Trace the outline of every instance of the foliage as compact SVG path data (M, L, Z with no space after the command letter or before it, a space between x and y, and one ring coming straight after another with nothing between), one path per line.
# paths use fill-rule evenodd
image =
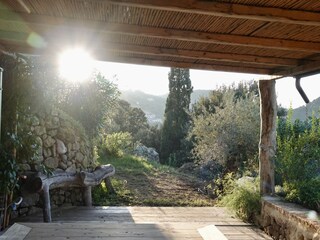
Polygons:
M196 103L192 105L192 110L193 116L197 116L216 113L217 109L225 108L224 107L225 103L224 102L224 94L227 90L226 87L221 87L221 88L217 90L213 90L209 96L207 97L202 96Z
M98 155L101 157L121 157L127 152L133 150L133 141L131 134L127 132L118 132L120 133L107 134L103 140L103 142L97 146L98 150Z
M32 122L33 114L38 109L44 106L46 102L54 101L53 93L49 89L53 90L55 85L55 80L52 70L40 64L41 60L38 58L28 58L20 56L11 56L3 54L0 58L0 65L4 68L3 85L3 107L2 124L2 134L1 138L2 142L2 146L5 151L13 155L18 164L27 161L33 161L37 159L39 145L37 140L34 135L32 135L30 127L30 122Z
M1 158L0 165L0 193L3 194L7 194L11 192L17 185L18 176L17 171L18 171L18 167L14 158L11 153L10 155L1 145L0 150L0 154Z
M107 188L104 182L103 182L99 185L93 188L92 195L93 203L94 205L103 206L110 206L129 205L133 202L134 197L133 193L127 188L127 185L125 181L117 180L119 179L111 178L111 183L114 188L116 193L110 193Z
M184 144L183 141L186 140L187 134L189 130L190 124L189 108L192 89L189 71L188 69L171 68L169 75L169 94L166 102L165 115L164 122L162 127L161 132L160 161L168 165L171 154L171 158L175 158L179 157L180 161L175 163L180 165L184 162L188 161L189 155L183 155L183 153L189 153L187 148L188 144Z
M258 179L253 180L255 181L247 180L244 178L238 180L231 174L227 174L222 180L222 184L224 187L223 192L220 192L220 199L219 204L227 207L235 213L237 217L247 222L254 222L256 216L260 215L261 205L261 198L259 190L259 183Z
M105 78L101 73L95 73L91 79L84 83L67 86L65 87L67 92L60 100L58 107L68 113L72 117L77 120L83 125L86 130L89 137L93 137L97 135L98 131L102 128L104 124L104 120L107 114L110 113L119 95L119 92L116 85L110 81Z
M292 113L290 109L287 119L282 119L278 121L278 128L277 145L278 149L276 157L276 171L278 184L283 184L284 190L286 194L286 199L295 202L300 203L308 207L320 211L320 197L319 193L320 185L320 141L320 120L314 117L310 118L303 122L299 120L297 120L292 123L291 119Z
M259 139L260 120L259 115L259 100L255 91L251 90L250 85L245 85L241 84L236 88L222 89L223 93L223 97L218 106L224 106L216 108L214 113L211 111L205 111L199 115L197 113L193 115L193 128L190 135L195 141L193 152L196 159L205 162L212 160L218 161L221 164L229 171L234 171L239 169L243 170L246 166L257 167L257 159Z
M134 142L140 142L145 145L149 147L153 147L159 151L160 140L159 127L157 126L150 126L148 123L147 118L144 112L139 108L132 107L129 103L123 100L118 100L115 105L113 112L109 114L106 120L105 128L105 132L109 134L119 132L127 132L131 134Z

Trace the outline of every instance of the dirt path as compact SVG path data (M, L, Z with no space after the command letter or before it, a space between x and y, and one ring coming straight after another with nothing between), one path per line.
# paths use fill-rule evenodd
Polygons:
M133 205L163 206L212 206L216 203L206 195L202 194L199 190L201 187L201 182L193 177L175 172L154 171L150 173L142 172L138 174L129 174L126 172L119 169L115 177L126 184L126 188L129 189L133 197Z

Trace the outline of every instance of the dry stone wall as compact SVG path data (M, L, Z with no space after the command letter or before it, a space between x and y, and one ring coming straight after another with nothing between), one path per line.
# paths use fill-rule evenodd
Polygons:
M316 211L311 211L298 205L291 203L285 202L278 198L274 197L264 197L262 203L262 215L260 224L263 228L265 232L269 234L273 239L280 240L320 240L320 220L317 215Z
M38 156L34 159L25 159L20 162L20 169L23 171L47 171L62 170L68 172L93 171L96 164L93 155L92 147L81 124L77 122L65 113L57 109L47 109L45 110L36 112L30 120L30 126L32 134L36 137ZM81 189L55 189L50 191L51 206L72 205L80 205L83 203ZM25 215L40 209L42 204L39 194L33 194L25 197L23 202L19 210L21 214Z
M41 171L43 167L52 170L60 169L68 172L72 172L84 170L93 170L95 163L92 153L92 148L81 125L65 113L56 109L49 109L51 110L42 111L37 113L30 119L31 131L36 137L36 141L39 146L38 149L38 158L31 160L24 160L20 165L21 169L25 171Z

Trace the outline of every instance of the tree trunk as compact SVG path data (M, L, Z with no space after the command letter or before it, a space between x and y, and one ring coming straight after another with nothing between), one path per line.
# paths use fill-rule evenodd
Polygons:
M270 195L274 194L274 187L275 183L274 176L274 159L276 151L276 127L277 107L275 87L275 80L259 80L260 100L260 115L261 121L260 134L259 157L260 188L261 195Z

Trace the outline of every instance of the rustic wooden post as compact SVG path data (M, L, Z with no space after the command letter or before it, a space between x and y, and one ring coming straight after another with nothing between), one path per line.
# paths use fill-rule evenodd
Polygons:
M276 151L276 127L277 107L275 87L275 80L259 80L260 100L260 115L261 121L260 134L259 157L260 190L261 195L270 195L274 194L274 187L275 183L274 176L274 159Z
M86 186L85 188L84 186L83 193L83 197L85 205L85 206L90 207L92 206L92 196L91 192L92 188L91 186Z
M50 200L49 185L43 185L43 190L42 188L43 194L43 205L44 203L43 212L43 221L46 222L50 222L52 221L51 216L51 205Z

